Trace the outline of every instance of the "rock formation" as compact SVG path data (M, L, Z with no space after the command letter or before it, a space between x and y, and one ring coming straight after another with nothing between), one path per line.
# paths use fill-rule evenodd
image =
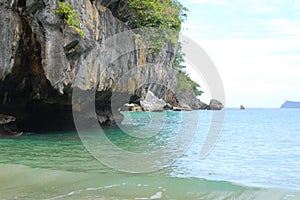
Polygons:
M146 98L147 92L152 91L157 98L169 103L166 108L170 109L175 105L182 110L199 109L218 109L222 107L219 103L213 102L208 106L197 99L195 95L189 92L175 96L174 92L176 87L176 72L172 65L176 50L175 45L166 42L160 52L147 53L147 42L122 22L114 17L111 10L115 1L97 0L82 0L72 1L73 8L80 14L81 28L85 34L83 38L71 28L65 25L65 21L53 12L57 7L57 0L0 0L0 33L1 37L0 44L1 51L0 58L0 113L15 116L17 125L21 131L30 131L65 130L74 128L72 108L79 111L84 109L82 102L89 99L90 95L94 95L97 118L101 124L111 125L123 120L122 116L119 112L119 108L126 104L134 103L138 106L130 107L131 110L140 111L139 102ZM83 99L72 102L72 94L75 88L81 92ZM120 33L125 33L129 36L111 38ZM148 108L145 101L143 110L153 110Z
M210 103L207 109L210 110L221 110L225 107L224 106L220 101L213 99L210 101Z
M139 99L146 94L145 88L150 89L158 98L163 98L168 95L168 87L173 88L176 84L175 74L165 69L171 68L174 57L174 45L165 44L160 52L156 54L145 54L143 41L137 37L124 38L119 38L106 44L107 39L116 34L130 30L125 24L114 17L109 9L103 6L101 0L93 1L83 0L73 1L72 6L80 13L81 28L86 35L82 38L74 30L64 25L63 20L53 12L57 7L57 1L49 0L0 0L0 33L2 38L0 42L1 51L0 60L0 113L5 113L16 117L18 126L23 130L31 131L48 130L62 130L73 128L72 111L72 94L73 88L78 88L83 91L91 91L97 87L96 100L97 115L100 123L109 124L114 124L110 103L112 93L116 91L117 83L120 91L124 96L128 94L131 99ZM112 62L108 59L103 61L103 56L110 57L104 54L106 49L118 49L120 44L127 48L136 50L123 55ZM152 84L142 85L142 81L146 76L153 79ZM133 73L124 83L119 81L127 73ZM153 67L141 68L145 63L151 63ZM115 52L106 52L106 54L112 54ZM78 77L75 82L75 75ZM77 109L81 109L79 104Z

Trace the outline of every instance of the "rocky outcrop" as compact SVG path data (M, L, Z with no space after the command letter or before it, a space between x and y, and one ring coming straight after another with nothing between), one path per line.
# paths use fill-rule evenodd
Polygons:
M164 100L160 99L154 95L151 91L148 91L146 96L144 100L140 102L141 106L142 107L144 111L157 112L161 112L163 111L165 106L166 106L166 102Z
M221 110L225 107L224 106L220 101L213 99L210 101L210 103L207 109L210 110Z
M171 68L174 57L174 47L170 44L165 44L160 53L146 54L144 41L132 32L131 37L119 37L107 43L108 38L116 34L130 30L127 26L113 16L110 10L103 6L101 0L92 1L84 0L72 1L73 8L80 13L81 28L86 35L82 38L74 30L66 26L62 19L53 13L57 6L57 1L49 0L0 0L0 33L2 38L0 42L1 51L0 60L0 112L10 114L17 117L17 124L21 130L35 131L51 129L62 130L73 128L72 109L72 92L75 87L87 92L92 91L96 88L96 109L98 117L100 123L110 125L115 123L115 118L120 121L122 116L112 116L111 101L112 93L118 92L122 95L129 96L129 100L125 99L120 105L136 101L146 95L146 91L151 90L159 98L170 96L168 88L174 88L176 84L175 73L166 69ZM135 49L113 60L110 60L117 54L121 43L124 49ZM153 67L142 67L147 63L151 63ZM150 84L143 85L145 78Z
M187 89L177 94L176 101L174 104L175 107L177 107L177 110L187 110L185 111L196 110L205 110L209 108L209 106L205 103L200 101L197 97L194 92L191 88L187 88ZM180 108L181 106L181 109Z

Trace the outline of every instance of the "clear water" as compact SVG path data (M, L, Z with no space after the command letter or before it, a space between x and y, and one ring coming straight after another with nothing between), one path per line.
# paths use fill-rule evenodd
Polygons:
M0 199L300 199L300 109L248 109L243 111L236 109L227 109L223 130L218 142L211 153L202 160L199 155L202 143L211 123L212 111L194 111L189 114L198 118L198 127L196 138L185 153L181 157L168 167L151 173L133 174L116 171L107 167L90 155L83 145L76 132L64 133L28 134L18 137L0 139ZM162 147L174 136L173 132L178 131L178 113L168 112L167 114L171 120L167 120L159 134L148 139L134 138L123 133L119 128L105 128L106 136L115 144L123 149L135 152L155 150ZM126 113L127 117L133 119L124 121L124 127L128 130L133 129L135 124L139 126L138 130L143 134L158 128L154 125L146 126L151 120L147 113ZM194 127L197 120L188 120L187 126ZM167 113L155 114L155 119L159 119Z

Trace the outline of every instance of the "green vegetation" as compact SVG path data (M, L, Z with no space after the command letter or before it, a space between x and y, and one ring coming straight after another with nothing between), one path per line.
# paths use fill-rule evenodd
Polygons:
M200 88L200 85L191 79L188 74L184 71L179 70L179 72L177 76L177 89L176 93L180 94L187 90L187 89L191 88L193 92L194 92L196 96L200 96L204 93L203 92Z
M163 29L170 29L176 31L178 34L181 29L181 23L186 19L187 15L186 16L187 9L180 4L177 0L129 0L129 3L128 3L131 14L130 18L128 20L128 25L133 28L137 28L152 27Z
M178 40L178 35L181 29L181 23L186 19L187 15L186 16L187 9L183 6L176 0L118 0L112 10L116 10L114 13L115 16L120 19L133 29L142 28L154 28L152 29L147 29L145 33L140 33L146 41L148 41L150 49L149 49L148 53L154 52L158 53L166 42L173 44L176 44Z
M67 25L71 28L72 28L82 37L84 37L84 33L80 28L80 23L79 16L80 16L78 12L77 11L73 9L71 4L67 2L58 1L58 8L53 12L59 15L61 17L66 20Z
M176 44L178 40L178 35L181 29L181 23L186 19L186 15L187 9L180 4L177 0L129 0L129 7L133 15L129 18L128 25L133 28L143 28L147 27L156 28L151 33L147 32L146 36L148 36L151 38L146 38L149 42L150 48L148 52L154 51L156 53L160 51L164 43L169 42L167 43Z
M176 93L179 94L183 93L185 91L189 88L191 88L195 94L196 96L200 96L204 93L203 92L200 88L200 85L196 82L191 79L185 70L186 68L186 66L184 64L184 55L179 49L174 60L173 65L177 70L178 68L177 80L177 84Z

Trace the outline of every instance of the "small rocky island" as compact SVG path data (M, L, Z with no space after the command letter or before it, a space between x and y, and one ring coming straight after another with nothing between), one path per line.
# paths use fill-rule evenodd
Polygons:
M291 101L287 101L280 107L283 108L300 108L300 102Z

